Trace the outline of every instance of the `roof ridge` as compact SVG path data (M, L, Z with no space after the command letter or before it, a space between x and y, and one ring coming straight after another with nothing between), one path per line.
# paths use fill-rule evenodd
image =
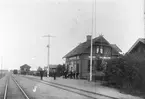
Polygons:
M63 58L67 57L70 53L71 53L77 48L84 43L86 42L81 43L79 44L66 54Z
M86 49L91 45L90 42L91 41L85 41L81 43L74 48L68 53L62 58L64 58L73 56L77 55L82 54L85 50ZM105 42L111 47L117 51L115 52L119 52L120 49L121 53L122 52L120 48L115 44L111 45L103 36L98 36L92 39L93 43L93 44L97 41L101 42L99 41ZM116 46L118 47L112 47L113 45ZM117 48L118 50L116 50ZM103 39L103 40L102 41L102 39Z
M127 53L131 53L129 52L140 42L145 43L145 39L145 38L138 38L136 42L135 40L135 42L127 52ZM144 41L142 41L143 39Z
M113 44L113 46L117 47L115 48L118 52L122 52L122 50L117 46L117 44ZM117 49L116 48L117 48Z

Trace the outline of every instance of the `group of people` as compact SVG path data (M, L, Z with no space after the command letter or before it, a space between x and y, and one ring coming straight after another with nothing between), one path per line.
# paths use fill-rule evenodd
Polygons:
M79 77L79 73L74 71L67 72L69 71L65 70L63 76L64 74L64 78L67 79L67 78L74 79L78 79ZM44 71L42 70L40 70L40 79L43 80ZM55 81L56 79L56 70L53 70L53 77Z
M69 71L71 72L65 71L64 72L64 78L65 78L78 79L79 75L79 73L74 71Z
M43 80L44 71L42 70L40 70L40 79ZM53 75L55 81L56 79L56 70L53 70Z

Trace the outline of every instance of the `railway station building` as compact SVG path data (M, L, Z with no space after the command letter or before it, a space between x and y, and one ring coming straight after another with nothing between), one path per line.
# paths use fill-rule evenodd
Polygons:
M63 57L64 59L65 57L65 65L68 71L68 72L72 70L79 73L79 77L83 79L87 79L89 77L90 67L90 57L91 41L91 36L89 35L86 36L86 41L82 43L77 46ZM100 71L99 69L101 65L100 65L103 59L104 61L112 58L116 58L120 56L121 55L120 52L123 52L119 49L121 48L118 48L116 44L111 44L101 35L97 37L92 40L92 44L93 48L92 50L93 58L92 65L93 71L93 75L95 75L100 76L102 73L101 69Z

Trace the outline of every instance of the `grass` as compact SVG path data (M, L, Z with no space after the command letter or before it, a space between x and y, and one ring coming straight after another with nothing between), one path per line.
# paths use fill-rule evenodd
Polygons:
M133 96L141 97L141 98L145 99L145 92L137 90L124 88L117 87L117 86L104 83L101 84L104 86L115 88L119 90L121 94L122 93L125 94L129 94Z

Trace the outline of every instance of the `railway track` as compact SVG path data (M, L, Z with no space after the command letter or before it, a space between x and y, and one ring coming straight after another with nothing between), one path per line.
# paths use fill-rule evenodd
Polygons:
M3 99L30 99L26 93L19 84L14 77L10 76L8 76L6 81L5 86L4 92Z
M64 90L78 94L92 99L119 99L114 97L113 97L105 95L104 95L97 93L88 91L81 89L68 86L60 84L47 81L42 80L44 81L40 80L39 80L35 78L27 77L23 76L23 77L33 81L36 81L44 84L47 85L51 86Z

